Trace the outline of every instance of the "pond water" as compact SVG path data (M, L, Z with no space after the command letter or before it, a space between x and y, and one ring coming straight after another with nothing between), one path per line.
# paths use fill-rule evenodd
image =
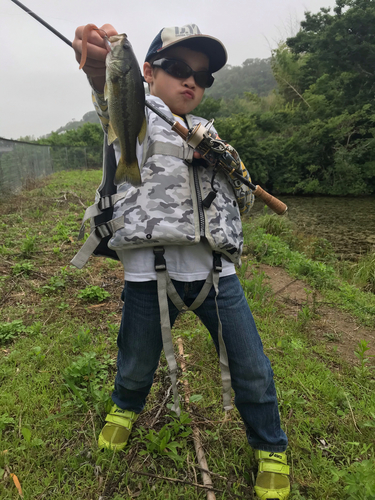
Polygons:
M325 238L331 243L338 256L344 259L357 260L359 256L375 250L375 197L350 198L346 197L314 197L280 196L280 198L288 207L287 217L296 224L298 229L305 233ZM253 209L254 215L262 213L264 205L260 200L256 200Z

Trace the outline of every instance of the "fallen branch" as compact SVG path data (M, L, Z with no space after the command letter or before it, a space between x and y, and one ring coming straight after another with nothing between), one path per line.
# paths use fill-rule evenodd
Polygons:
M172 482L176 482L185 484L199 488L201 488L213 493L215 491L219 493L224 493L224 490L216 489L218 488L213 488L212 486L204 485L180 479L167 477L168 476L162 476L150 473L143 472L134 470L131 470L132 473L149 477L168 481ZM241 498L243 498L236 495L235 494L236 497Z
M344 391L345 398L346 396L347 403L348 403L351 414L354 424L355 427L357 431L361 434L363 434L362 433L358 427L356 422L352 408L350 402L346 393Z
M64 197L65 201L67 201L66 194L70 194L78 199L79 203L86 209L87 207L82 201L79 196L75 192L71 191L66 191L64 192L60 192ZM57 201L59 201L58 199Z
M213 485L210 474L203 471L208 471L208 465L205 456L202 444L200 439L198 426L194 425L193 428L193 435L194 445L197 457L198 462L201 468L201 472L203 483L207 490L207 500L216 500ZM183 373L186 373L186 366L184 357L183 342L180 336L177 340L179 351L181 368ZM189 403L189 398L190 390L186 376L183 381L185 389L185 401L188 406Z
M159 417L162 410L168 399L169 398L172 387L173 386L170 386L167 391L166 395L162 403L161 404L159 409L150 426L150 428L153 428Z
M130 472L135 474L153 478L168 481L170 482L186 484L194 487L203 489L210 493L214 494L214 492L221 493L227 493L233 497L243 500L243 496L238 495L232 492L211 487L197 483L192 482L180 479L167 477L141 471L131 469Z

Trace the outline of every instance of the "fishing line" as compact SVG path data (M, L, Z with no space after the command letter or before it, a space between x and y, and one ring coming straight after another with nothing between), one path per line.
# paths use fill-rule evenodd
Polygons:
M68 45L72 48L72 42L45 21L27 7L17 0L10 0L17 5L32 17L42 24L43 25L62 40Z

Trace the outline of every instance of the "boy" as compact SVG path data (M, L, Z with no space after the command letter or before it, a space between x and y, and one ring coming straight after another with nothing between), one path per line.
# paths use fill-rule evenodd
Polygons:
M243 243L240 216L251 207L253 200L251 191L221 171L216 172L195 154L189 154L180 137L152 111L146 108L147 136L143 144L137 144L137 156L141 168L142 186L136 188L125 183L117 190L124 195L115 205L114 216L126 222L111 238L109 247L116 251L125 269L125 285L122 296L124 302L123 315L118 338L118 370L112 397L114 405L99 436L99 447L115 450L125 448L133 424L144 407L163 346L170 367L176 406L175 363L170 337L170 330L183 304L192 308L210 332L220 357L223 381L225 406L230 408L230 384L235 391L235 403L245 424L249 444L254 448L259 467L255 490L258 499L287 499L290 490L286 457L287 437L281 429L272 369L263 349L261 341L234 267L239 262ZM146 98L165 115L189 128L205 120L190 114L203 98L204 90L213 84L212 73L223 67L227 59L226 49L218 39L201 34L196 24L162 29L152 42L143 65L144 79L149 84L150 95ZM93 89L94 102L105 132L108 124L104 94L106 50L101 36L95 31L89 35L88 56L84 69ZM73 45L77 60L81 59L83 26L77 30ZM208 205L201 204L214 187L216 196ZM101 27L110 37L118 32L110 25ZM238 170L246 178L249 174L239 161ZM115 144L116 157L119 158L119 147Z

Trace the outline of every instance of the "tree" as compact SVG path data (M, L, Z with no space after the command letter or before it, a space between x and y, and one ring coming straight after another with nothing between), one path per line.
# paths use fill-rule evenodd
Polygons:
M323 9L317 14L305 13L305 20L301 22L301 31L294 37L287 39L287 44L296 61L302 61L298 78L298 86L303 93L327 74L329 76L324 80L325 86L317 85L315 89L317 93L330 93L330 100L336 110L348 108L352 111L358 110L365 104L372 101L375 87L375 3L371 0L337 0L333 15L329 9ZM331 93L326 84L329 78Z

